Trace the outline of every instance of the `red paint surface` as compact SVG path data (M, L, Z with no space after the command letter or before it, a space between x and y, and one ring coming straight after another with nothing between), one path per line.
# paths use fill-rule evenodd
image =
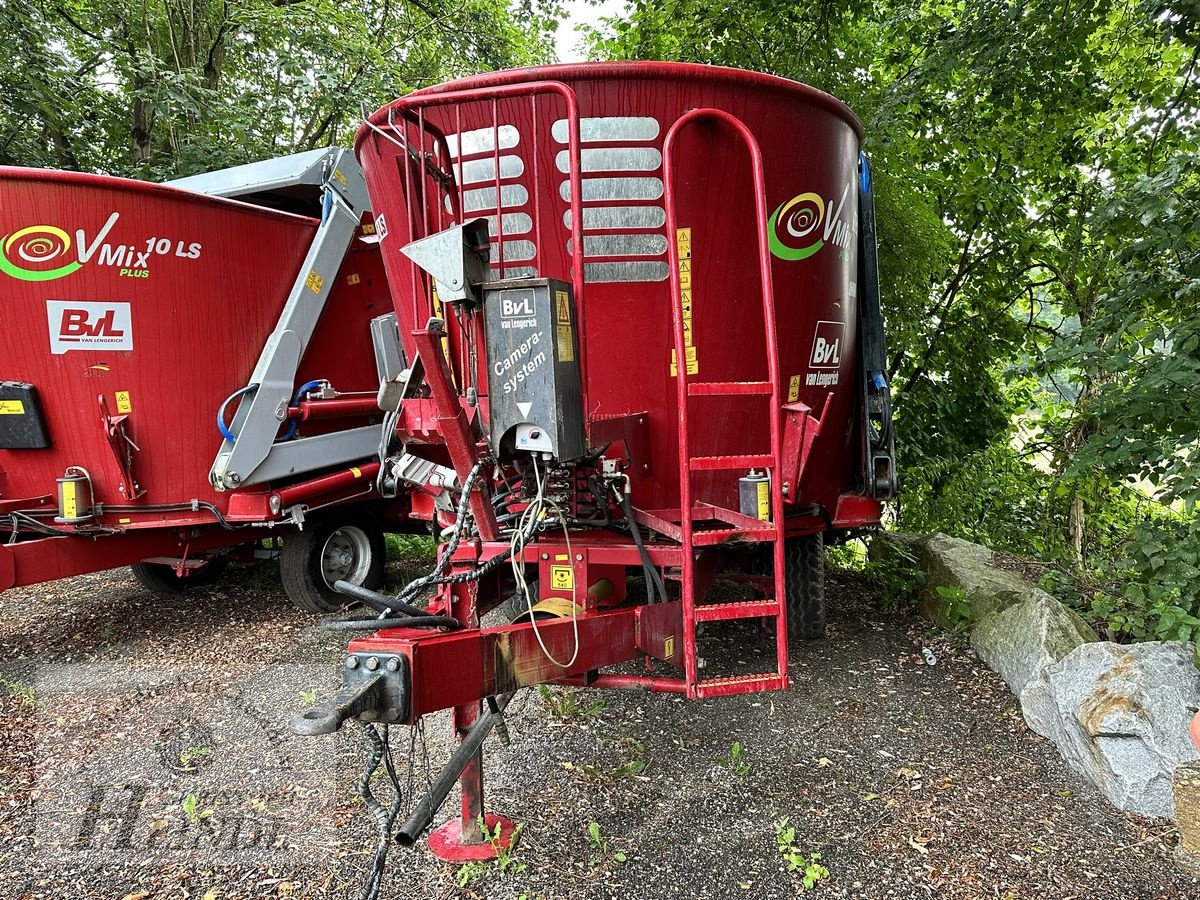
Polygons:
M449 168L443 135L513 124L521 134L517 148L467 155L466 162L494 162L501 153L521 155L524 172L501 183L526 188L527 203L501 210L531 215L533 231L493 243L493 262L498 262L510 240L533 240L538 275L571 281L574 273L564 216L571 206L561 192L567 177L555 164L568 145L551 137L551 124L567 115L567 98L577 102L580 117L641 116L658 120L657 137L639 145L662 152L666 133L688 110L709 107L736 115L761 147L767 211L802 194L816 193L826 207L825 221L857 222L857 165L861 128L847 106L815 89L770 76L685 64L642 63L553 66L488 74L431 88L397 101L370 117L373 127L387 131L390 122L436 164ZM681 134L673 185L679 226L692 228L695 338L700 382L766 380L756 238L760 219L745 142L729 127L713 123ZM798 401L822 410L829 394L828 421L788 502L801 508L818 502L833 514L840 495L858 488L864 463L856 423L859 407L856 344L856 244L842 252L831 240L806 260L770 259L782 391L799 375ZM647 283L588 283L576 299L588 425L594 436L606 420L646 412L650 456L632 469L634 504L646 510L679 505L678 408L670 366L673 298L670 280ZM403 334L418 329L434 311L426 279L399 251L409 240L453 225L461 205L461 188L449 195L398 146L365 125L355 142L376 211L388 221L382 249ZM691 455L760 453L770 443L768 399L718 395L693 398ZM835 322L842 339L837 386L807 384L808 376L836 371L811 367L819 322ZM699 474L695 496L723 506L736 506L736 473ZM454 321L448 325L451 364L458 384L471 380L485 390L486 370L472 372ZM584 171L584 177L639 176L663 179L662 163L654 171ZM821 522L812 518L789 525L789 531L816 530ZM641 232L675 241L664 224ZM523 86L538 85L531 96L513 95ZM587 257L588 263L634 257ZM638 260L669 261L665 252ZM495 186L487 181L467 186L476 190ZM845 192L841 218L833 216Z
M487 841L480 843L462 843L463 822L460 818L451 819L430 833L428 841L431 852L439 859L450 862L462 862L493 859L497 856L496 847L508 848L512 846L515 824L512 820L502 816L486 814L483 820L492 834L499 825L500 832L495 844Z
M318 224L315 220L162 186L109 177L0 167L0 239L37 224L66 231L73 246L42 265L20 259L14 246L6 256L32 269L54 268L77 257L79 229L89 246L114 212L119 214L104 242L144 250L150 237L167 240L170 252L151 255L145 277L121 274L122 266L100 265L101 248L75 272L49 281L27 281L0 272L0 379L34 383L50 426L51 448L43 450L0 450L0 500L28 498L55 493L55 480L67 466L84 466L93 478L96 502L130 504L119 491L120 471L104 436L98 399L103 396L111 413L118 413L115 392L129 392L128 433L141 449L134 454L133 471L145 494L133 505L177 503L199 498L227 512L232 494L213 491L206 477L221 441L215 425L216 410L227 395L245 385L266 339L275 324ZM357 242L338 273L325 273L338 280L296 380L329 378L340 391L377 390L368 322L392 308L376 246ZM51 354L48 300L130 304L133 350L78 349L59 355ZM157 526L169 519L209 523L209 513L144 514L123 512L102 521L131 528ZM304 423L303 434L348 426L345 421ZM200 246L198 258L186 258L193 243Z

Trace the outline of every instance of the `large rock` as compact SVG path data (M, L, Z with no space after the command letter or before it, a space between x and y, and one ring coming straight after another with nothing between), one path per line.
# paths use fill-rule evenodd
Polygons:
M1119 808L1153 817L1174 818L1172 778L1177 765L1200 760L1200 754L1188 738L1188 721L1200 704L1200 674L1193 664L1193 645L1175 642L1154 642L1128 646L1107 642L1091 642L1080 645L1026 686L1020 695L1022 708L1030 728L1052 741L1069 765L1096 785Z
M1003 678L1015 695L1019 696L1027 684L1039 678L1045 668L1059 661L1081 644L1098 640L1096 634L1078 614L1039 589L1031 588L1026 598L1003 608L979 621L971 634L970 645L985 663Z
M940 588L950 591L960 591L969 608L969 620L977 622L1023 599L1029 593L1030 587L1015 574L993 567L993 551L980 545L939 533L931 536L921 544L921 560L925 578L920 597L921 612L943 627L958 627L960 618L952 613L950 600Z

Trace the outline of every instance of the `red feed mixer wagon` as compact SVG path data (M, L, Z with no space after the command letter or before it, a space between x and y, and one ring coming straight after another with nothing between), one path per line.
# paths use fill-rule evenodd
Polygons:
M406 368L360 169L348 150L321 150L185 179L169 187L103 176L0 167L0 552L0 590L131 563L144 586L167 592L217 577L232 549L244 557L263 552L261 538L284 534L284 583L293 601L311 611L334 611L345 600L329 586L339 578L376 588L382 580L385 530L412 530L407 494L381 498L377 480L382 413L377 404L378 384Z
M360 128L354 149L363 169L408 368L380 390L388 447L381 447L382 484L411 493L414 515L429 515L444 538L435 570L392 596L339 585L372 608L372 616L329 623L352 633L339 694L293 720L297 732L321 735L356 717L374 745L364 783L385 752L377 726L415 723L427 713L449 708L461 745L396 834L401 843L414 844L460 779L462 812L430 837L436 852L450 859L491 852L482 829L509 826L483 809L481 744L518 688L545 683L672 692L696 699L787 687L787 640L819 637L824 630L822 544L877 525L895 480L869 169L860 153L861 126L847 106L815 89L779 78L699 65L641 63L556 66L483 75L419 91L376 111ZM714 645L698 649L736 619L757 627L765 649L754 668L738 672ZM436 497L413 474L422 464L438 468ZM481 628L481 616L503 606L511 624Z

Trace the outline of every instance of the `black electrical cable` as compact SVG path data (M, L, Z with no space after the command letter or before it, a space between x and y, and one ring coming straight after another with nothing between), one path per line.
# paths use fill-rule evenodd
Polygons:
M382 725L378 731L372 723L362 723L364 737L367 748L366 762L357 786L366 808L376 823L379 833L379 840L372 860L370 872L360 895L360 900L378 900L391 841L392 829L400 811L402 792L391 758L388 726ZM382 761L394 791L394 798L390 806L384 806L372 792L371 782Z
M469 512L470 494L483 467L491 461L486 457L482 457L474 464L462 486L462 495L456 513L455 525L450 540L440 555L437 563L430 574L414 580L399 591L392 599L402 603L411 599L428 586L444 582L438 581L444 574L461 540Z
M402 612L412 616L429 616L433 614L427 610L397 601L385 595L343 580L336 580L333 585L335 591L355 599L386 615L391 615L396 612Z
M632 537L642 559L643 567L647 577L647 594L650 602L655 602L652 591L656 590L664 603L668 601L668 596L660 574L657 567L653 565L643 541L634 516L628 492L619 492L619 500L626 517Z
M434 627L458 630L463 627L461 622L453 617L436 615L423 615L421 616L387 617L337 619L324 622L321 627L333 631L352 631L361 630L372 631L388 628L429 628Z
M212 514L219 524L227 530L236 530L242 526L232 525L216 507L207 501L196 500L170 504L121 505L97 504L97 514L109 513L168 512L180 512L204 510Z

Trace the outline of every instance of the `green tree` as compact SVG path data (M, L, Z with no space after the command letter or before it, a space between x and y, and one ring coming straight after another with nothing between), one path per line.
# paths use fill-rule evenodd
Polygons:
M0 33L6 37L7 52L0 65L0 163L59 167L155 178L200 171L263 157L350 141L364 105L372 109L418 87L483 70L548 61L556 8L553 2L485 0L109 0L0 0Z

